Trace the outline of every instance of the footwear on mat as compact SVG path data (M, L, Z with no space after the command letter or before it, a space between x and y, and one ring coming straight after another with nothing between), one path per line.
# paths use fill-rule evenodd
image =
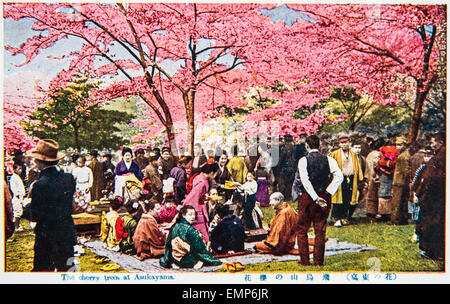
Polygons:
M102 267L101 270L104 271L112 271L120 269L120 266L118 264L112 263L114 264L108 264Z
M90 260L97 264L100 264L105 263L109 261L109 259L105 257L97 257L95 258Z
M236 266L230 263L224 263L222 266L225 271L230 272L236 272Z
M243 271L245 268L245 266L239 262L233 262L233 265L235 269L235 271Z

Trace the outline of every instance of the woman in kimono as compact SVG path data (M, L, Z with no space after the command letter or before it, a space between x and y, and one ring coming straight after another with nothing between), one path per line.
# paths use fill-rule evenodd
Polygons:
M129 148L125 147L122 151L122 160L119 162L115 168L114 172L116 176L122 176L130 174L134 174L139 181L143 181L143 176L142 172L139 167L135 161L133 161L133 151Z
M218 169L216 177L214 181L214 183L219 192L219 194L224 196L225 197L225 201L228 201L231 197L234 191L234 190L225 189L224 187L226 181L231 181L231 176L226 166L227 166L228 162L228 156L225 151L223 151L218 160L219 169Z
M269 199L268 180L269 176L265 169L258 166L257 165L255 172L256 177L257 181L257 187L256 200L262 208L263 207L268 207L269 205Z
M184 201L183 206L189 205L194 207L196 213L196 217L195 222L191 225L201 233L206 244L210 243L209 242L209 220L207 208L205 202L205 196L209 191L210 186L210 182L214 179L217 173L218 167L217 162L212 164L206 164L201 168L201 172L194 178L193 183L192 189L186 197Z
M119 251L120 249L119 245L122 240L126 238L128 234L125 230L123 221L118 212L118 211L122 205L122 199L120 197L110 200L110 209L108 213L102 212L101 221L100 237L104 244L106 248L115 251Z
M256 225L253 218L253 211L255 207L255 202L257 189L258 185L254 178L253 174L249 172L247 175L247 181L243 184L235 183L237 187L238 191L242 197L243 201L243 216L242 216L245 228L248 229L255 229Z
M137 257L142 260L149 258L159 257L164 254L164 248L166 240L166 235L159 228L156 218L160 209L160 202L150 201L146 206L146 213L143 214L138 224L133 237L134 246L137 252Z
M192 268L197 269L203 266L215 266L220 265L223 263L209 252L207 247L200 234L192 225L196 220L196 213L194 207L189 205L186 205L181 208L174 225L169 232L165 246L164 256L160 260L160 265L166 268Z
M190 165L192 158L191 156L181 156L179 160L177 165L171 169L169 176L174 179L173 189L174 193L173 193L175 201L177 205L181 205L184 198L185 198L187 191L186 186L187 178L187 174L186 170Z

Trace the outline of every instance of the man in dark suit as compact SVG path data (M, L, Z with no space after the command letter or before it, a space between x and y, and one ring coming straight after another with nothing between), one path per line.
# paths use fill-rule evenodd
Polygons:
M313 223L315 237L314 244L314 265L319 266L323 266L324 260L327 219L330 211L331 203L331 197L337 190L343 180L343 175L336 161L332 158L319 153L320 139L315 135L311 135L306 140L307 155L299 160L298 168L302 189L298 204L298 229L297 240L300 253L300 259L299 263L302 265L310 265L308 238L307 232Z
M35 148L27 152L27 156L34 158L40 173L39 178L33 185L31 191L31 202L24 214L31 221L36 222L35 235L34 258L34 264L33 271L38 272L53 272L55 271L66 272L73 266L74 252L73 246L75 245L77 240L72 216L72 203L76 185L75 181L72 175L64 172L56 167L58 161L65 156L62 152L58 152L59 146L56 141L49 139L44 139L39 141Z

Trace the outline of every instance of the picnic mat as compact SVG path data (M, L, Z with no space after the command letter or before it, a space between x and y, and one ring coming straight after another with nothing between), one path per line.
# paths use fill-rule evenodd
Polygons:
M113 251L105 247L102 241L97 239L92 239L83 242L83 246L95 254L104 257L117 264L124 270L131 272L213 272L223 268L221 265L217 266L206 266L199 269L168 269L159 265L159 258L155 259L148 259L141 261L137 257ZM291 261L299 260L299 255L289 255L277 256L269 254L252 253L245 255L237 255L219 259L224 263L228 263L239 262L244 265L274 262ZM376 250L377 248L366 245L361 245L345 242L341 242L336 239L328 239L325 248L325 256L332 256L342 254L360 252L370 250ZM245 249L249 250L255 246L256 242L251 243L245 243Z

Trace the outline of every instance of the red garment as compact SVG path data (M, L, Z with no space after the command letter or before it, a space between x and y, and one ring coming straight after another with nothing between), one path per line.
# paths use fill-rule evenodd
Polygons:
M198 172L196 173L189 178L186 184L186 187L187 193L191 193L189 192L191 191L193 186L193 182L196 176L199 175L200 172Z
M128 235L128 231L127 233L124 229L124 225L123 221L121 217L118 217L115 224L116 238L117 241L121 241L121 240L126 238Z
M395 146L385 146L380 148L380 158L378 164L379 169L383 172L387 174L391 174L393 173L395 169L395 165L399 154Z
M173 218L177 215L178 211L175 205L173 208L169 209L164 205L161 208L159 213L156 219L157 219L158 223L168 223L172 222Z

